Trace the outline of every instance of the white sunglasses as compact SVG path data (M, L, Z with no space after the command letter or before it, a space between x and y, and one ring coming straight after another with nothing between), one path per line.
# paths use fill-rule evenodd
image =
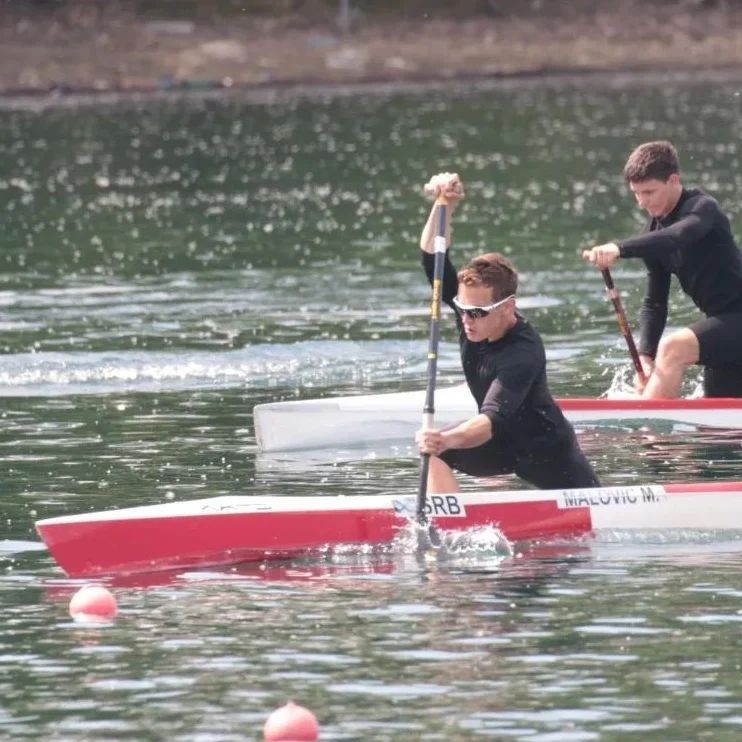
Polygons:
M488 316L490 312L499 307L516 296L512 294L494 303L483 306L465 304L459 301L457 296L453 298L453 303L460 312L471 319L479 319Z

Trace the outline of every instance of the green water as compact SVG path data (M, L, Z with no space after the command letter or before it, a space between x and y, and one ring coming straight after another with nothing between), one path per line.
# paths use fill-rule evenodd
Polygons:
M5 218L0 236L0 458L0 616L0 738L256 740L269 712L290 698L315 710L327 740L595 739L738 739L742 722L739 644L741 544L720 533L638 538L619 533L595 543L544 547L507 560L479 555L421 566L409 552L351 553L322 560L114 584L121 612L112 627L72 625L65 610L75 588L40 546L32 525L39 517L218 494L371 494L416 488L417 462L411 442L400 442L395 457L361 453L355 459L268 457L256 449L251 408L264 401L421 388L424 383L429 291L419 268L417 238L428 208L420 187L437 170L458 170L466 183L467 199L455 218L454 261L489 248L507 252L521 271L520 305L545 338L553 392L560 396L600 395L630 367L598 274L578 259L583 246L632 233L643 221L619 176L626 154L641 140L669 137L679 146L686 182L703 186L719 199L741 236L740 81L639 82L602 80L445 87L252 99L247 94L142 100L4 101L0 107L0 194ZM606 484L739 478L742 441L736 433L665 428L580 431L582 445ZM613 273L632 318L644 288L640 264L625 263ZM454 335L445 327L440 366L441 383L460 379ZM670 310L673 327L698 315L676 289Z

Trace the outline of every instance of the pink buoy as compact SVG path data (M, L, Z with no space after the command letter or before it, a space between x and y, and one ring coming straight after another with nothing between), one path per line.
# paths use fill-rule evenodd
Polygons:
M109 590L102 586L90 585L79 589L72 598L69 605L69 611L71 618L79 620L106 620L117 616L117 604L115 598Z
M308 709L289 701L285 706L279 708L272 712L266 721L263 730L265 742L315 742L319 737L319 727L315 715Z

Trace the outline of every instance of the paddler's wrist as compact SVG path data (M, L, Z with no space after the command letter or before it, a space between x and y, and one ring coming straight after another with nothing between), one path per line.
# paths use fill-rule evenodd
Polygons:
M613 243L617 248L618 258L627 258L632 256L627 254L627 250L623 240L614 240Z
M452 429L452 430L441 431L442 452L449 449L461 447L459 438L461 437Z

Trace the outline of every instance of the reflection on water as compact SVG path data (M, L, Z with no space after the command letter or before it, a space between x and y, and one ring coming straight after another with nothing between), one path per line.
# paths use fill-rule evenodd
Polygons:
M419 190L434 169L458 169L467 183L467 200L457 214L453 259L495 248L511 256L521 272L520 306L544 337L556 396L598 396L630 372L628 358L599 276L578 259L584 245L633 232L641 222L619 174L626 154L640 140L669 136L681 144L685 178L711 190L740 229L739 83L729 79L709 84L676 81L643 86L621 82L463 86L257 102L237 95L54 106L3 106L0 115L0 191L5 219L0 239L0 375L1 417L0 644L0 735L9 739L243 739L257 736L269 711L291 698L315 710L327 739L619 738L627 735L688 740L739 729L741 688L738 661L740 543L722 534L694 534L668 545L615 532L599 542L517 545L513 555L501 554L491 533L466 542L464 554L422 562L408 551L329 553L318 560L115 581L120 617L103 629L72 624L66 602L79 584L65 579L38 544L33 521L53 515L225 494L336 495L416 490L420 470L412 441L389 442L384 450L335 450L331 458L257 455L252 406L281 399L415 389L424 386L430 293L418 266L418 231L427 209ZM677 427L580 429L580 442L606 484L738 478L741 458L738 433ZM614 274L630 317L635 317L643 286L641 266L626 265ZM441 384L461 378L452 323L445 314L440 368ZM673 292L672 321L678 327L697 316L686 299ZM512 477L463 486L517 487Z
M693 548L611 544L538 545L484 569L386 557L236 568L222 573L186 573L153 582L121 581L112 586L122 611L114 624L103 628L74 626L65 615L72 586L50 580L42 594L29 591L29 579L2 582L10 623L0 640L0 653L12 670L0 679L11 709L17 708L11 688L25 687L34 694L35 732L46 737L60 726L86 734L137 735L146 724L154 736L197 737L208 719L209 733L228 739L256 735L267 713L283 699L286 689L316 712L328 738L354 739L377 727L382 739L392 739L398 726L414 728L422 736L446 729L450 738L498 734L569 734L600 735L608 727L655 726L670 738L687 725L699 730L717 722L734 724L738 678L733 654L740 592L729 584L742 565L740 545L717 544ZM2 722L9 734L23 733L24 718L14 712ZM680 700L690 692L699 707L688 717Z
M742 429L731 430L716 428L693 428L689 426L675 426L665 433L647 429L629 433L602 436L601 445L614 444L610 454L614 457L614 469L625 473L627 480L652 481L664 482L671 481L733 480L738 479L742 470ZM589 456L593 443L588 441L584 447Z

